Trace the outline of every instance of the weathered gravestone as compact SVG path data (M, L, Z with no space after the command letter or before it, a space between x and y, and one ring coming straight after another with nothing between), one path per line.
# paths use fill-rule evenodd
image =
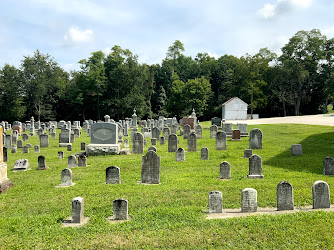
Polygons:
M77 160L75 155L70 155L68 158L68 167L76 167L77 165Z
M74 138L80 138L80 129L76 128L73 129Z
M72 182L72 171L70 169L66 168L62 170L61 175L61 184L56 187L66 187L75 185L76 184Z
M81 154L78 156L78 167L86 167L87 165L87 159L85 155Z
M249 159L249 175L247 176L249 179L253 179L262 178L264 177L262 173L262 158L259 156L255 154L253 154Z
M188 139L189 136L191 132L191 128L189 124L185 124L187 125L183 126L183 139Z
M329 187L327 183L323 181L317 181L313 184L312 189L313 205L313 209L326 208L330 208L330 191Z
M41 155L41 156L38 157L38 165L37 170L45 170L49 167L46 166L46 161L45 157Z
M244 152L244 158L250 158L251 157L253 153L252 154L252 149L245 149Z
M120 168L116 166L111 166L107 168L106 169L106 184L119 184L120 182Z
M148 151L153 150L151 151L157 152L157 148L154 146L150 146L148 149Z
M128 218L128 201L124 199L117 199L113 201L113 220L127 220Z
M25 141L27 141L29 139L29 135L27 134L23 134L22 136L22 140Z
M13 133L12 136L12 144L17 144L17 141L18 137L17 133Z
M188 145L187 150L189 152L196 152L197 150L197 137L195 133L193 132L188 136L187 147Z
M250 131L249 146L250 149L262 149L262 131L259 129L254 129Z
M67 146L67 151L72 151L72 145L70 144L68 145Z
M17 148L22 148L23 146L23 141L22 140L18 140L17 143Z
M217 117L213 117L211 120L211 125L216 125L217 127L221 127L222 126L222 122L221 118Z
M195 126L195 132L197 136L197 139L202 139L202 126L199 124Z
M144 138L142 134L140 133L135 133L134 135L132 149L132 153L135 154L140 154L144 153Z
M157 139L155 138L151 138L151 145L157 145Z
M128 148L129 146L129 140L128 139L124 139L124 147Z
M173 124L171 127L171 134L177 134L177 133L179 126L177 124Z
M233 128L233 124L231 123L223 123L222 127L222 131L224 131L226 133L227 137L231 137L232 135Z
M231 179L231 168L229 163L225 161L223 161L222 163L221 161L220 168L220 179Z
M192 118L190 118L186 117L182 118L182 123L183 129L185 125L189 125L190 127L190 129L194 129L195 123L195 122L194 118L190 117Z
M80 224L84 222L84 199L81 197L74 197L72 201L72 218L71 223L76 223Z
M8 151L6 147L3 147L3 152L2 150L3 156L3 162L7 162L8 160Z
M251 188L246 188L242 190L241 197L241 212L256 212L257 210L257 192L255 189Z
M22 148L22 152L23 154L28 153L29 153L29 147L27 145Z
M216 133L216 150L227 150L227 144L226 140L227 141L226 137L227 137L225 132L221 131L220 131Z
M163 128L163 137L167 140L168 140L170 133L170 129L168 127L164 127L166 128Z
M64 152L62 151L58 151L58 159L63 159L64 157Z
M155 138L155 139L159 139L160 137L160 129L158 127L154 127L152 130L152 139Z
M178 148L176 151L176 161L185 161L185 150L182 148Z
M334 175L334 160L333 158L328 156L329 157L326 157L323 161L323 174L326 175Z
M176 134L172 134L169 136L168 143L168 152L176 152L176 151L178 147L178 138Z
M223 209L222 202L222 192L218 191L212 191L210 192L209 193L209 213L222 213L222 207Z
M277 186L277 209L278 211L285 210L294 210L293 188L290 183L286 181L281 181Z
M210 138L216 138L216 135L218 131L218 127L216 125L212 125L210 128Z
M12 153L16 153L17 151L17 146L16 145L12 145L11 151Z
M3 140L3 136L0 136L0 194L5 192L10 188L13 186L13 185L7 176L7 164L5 163L4 154ZM0 126L0 135L4 134L3 133L3 126ZM7 154L7 149L6 152Z
M292 156L301 156L302 154L302 145L300 144L292 144L291 151Z
M67 147L71 142L71 131L68 129L62 129L60 134L59 135L59 147Z
M10 135L6 134L5 138L5 142L4 146L8 149L10 149L12 145L12 135Z
M241 139L240 130L236 129L234 130L232 130L232 139L230 140L235 141L241 141L240 137Z
M159 184L160 182L160 167L161 161L160 156L158 156L156 152L152 151L147 151L146 155L142 156L142 164L141 181L142 183L153 184Z
M81 142L80 146L81 144L81 150L84 150L85 152L86 148L86 143L85 142Z
M241 131L240 132L241 137L245 137L248 136L247 124L243 124L237 123L237 129Z
M34 148L34 153L39 153L40 152L40 148L39 145L35 145Z
M16 160L14 167L13 172L21 171L25 171L30 170L30 166L29 161L28 159L18 159L20 160Z
M209 151L207 147L203 147L202 149L201 147L201 160L208 160L209 158Z

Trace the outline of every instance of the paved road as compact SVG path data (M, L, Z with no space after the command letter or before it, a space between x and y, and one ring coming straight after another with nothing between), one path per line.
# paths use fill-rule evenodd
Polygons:
M254 120L228 120L225 122L234 124L241 123L246 123L250 125L261 124L272 124L289 123L302 124L319 125L334 126L334 114L320 114L318 115L294 116L280 117L266 118L262 118Z

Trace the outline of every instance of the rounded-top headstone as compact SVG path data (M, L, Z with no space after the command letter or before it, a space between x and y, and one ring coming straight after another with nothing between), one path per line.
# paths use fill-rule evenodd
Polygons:
M313 209L326 208L330 208L330 190L328 185L326 182L322 181L319 180L314 183L312 187L313 205Z
M290 183L286 181L281 181L277 186L277 209L278 211L285 210L293 210L294 208L293 192L293 188L291 184Z
M242 190L241 197L241 212L256 212L257 210L257 192L255 189L251 188L246 188Z

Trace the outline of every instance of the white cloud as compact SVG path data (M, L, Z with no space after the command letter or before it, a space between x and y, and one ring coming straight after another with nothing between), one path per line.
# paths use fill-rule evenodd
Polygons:
M216 54L211 52L208 52L208 54L209 56L214 58L217 59L219 58L219 55Z
M321 32L322 32L322 34L327 36L328 39L329 37L329 39L334 37L334 27L330 27L330 28L323 29Z
M77 27L73 26L75 27L71 27L68 32L64 35L64 38L65 44L69 45L73 45L81 43L89 43L94 41L94 32L90 29L82 30L82 31Z

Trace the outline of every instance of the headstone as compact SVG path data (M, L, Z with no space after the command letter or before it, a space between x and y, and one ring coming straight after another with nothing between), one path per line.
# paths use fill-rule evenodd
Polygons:
M222 131L218 131L220 132L217 132L215 138L216 136L216 150L227 150L227 142L226 133Z
M197 139L202 139L202 126L199 124L195 126L195 132L197 136Z
M166 128L163 128L163 136L167 141L170 134L170 129L168 127L164 127Z
M71 131L68 129L62 129L60 134L59 135L59 147L67 147L71 142Z
M106 184L119 184L120 182L120 168L115 166L109 166L111 167L106 168Z
M38 166L37 170L44 170L48 168L46 165L46 161L44 155L43 157L42 155L38 157Z
M134 114L132 116L132 122L131 127L137 127L137 120L136 109L132 110L134 111Z
M330 191L329 187L327 183L323 181L317 181L313 184L312 189L313 205L313 209L326 208L330 208Z
M18 140L17 143L17 148L22 148L23 146L23 141L22 140Z
M129 140L128 139L124 139L124 147L127 148L129 147Z
M27 148L32 148L32 144L28 143L26 145Z
M256 212L257 210L257 192L255 189L251 188L246 188L242 190L241 197L241 212Z
M250 149L262 149L262 131L259 129L254 129L250 131L249 146Z
M212 125L210 128L210 138L216 138L216 135L218 131L218 127L216 125Z
M137 133L134 134L134 136L132 148L132 153L135 154L140 154L144 153L144 138L142 134L137 132Z
M113 220L127 220L128 218L128 201L124 199L117 199L113 201Z
M229 163L225 161L223 161L222 163L221 161L220 168L220 179L231 179L231 168Z
M6 134L5 139L5 144L4 144L6 148L10 149L12 145L12 135Z
M17 133L13 133L12 136L12 144L17 144L17 137L18 139ZM15 130L14 132L16 132Z
M262 178L264 177L262 173L262 158L259 156L255 154L253 154L249 159L249 175L247 176L249 179L253 179Z
M234 130L232 130L232 140L237 141L241 141L240 137L241 138L240 130L236 129Z
M222 122L221 118L215 117L214 116L211 120L211 125L216 125L217 127L221 127L222 126Z
M201 160L208 160L209 158L209 151L207 147L203 147L202 149L201 147Z
M72 223L79 223L79 224L83 223L84 219L84 199L81 197L74 197L72 201Z
M157 151L156 147L152 146L151 145L148 149L148 151L152 150L156 152L157 152Z
M248 135L247 124L243 124L237 123L237 129L241 131L240 132L241 137L249 136Z
M251 157L253 153L252 154L252 149L245 149L244 152L244 158L250 158Z
M160 129L158 127L154 127L152 130L152 139L155 138L155 139L159 139L160 137Z
M30 166L29 161L28 159L18 159L20 160L16 160L13 171L15 172L18 171L23 171L30 170Z
M81 150L84 150L85 152L86 148L86 143L85 142L81 142Z
M227 137L231 137L232 136L233 124L231 123L223 123L222 126L222 131L224 131L226 133Z
M191 132L191 128L189 124L185 124L187 125L183 126L183 139L188 139L189 136Z
M0 129L0 194L5 192L14 185L12 183L8 178L7 175L7 164L5 163L8 159L7 158L7 148L3 147L3 137L2 135L4 131L4 128L1 124Z
M218 191L212 191L210 192L209 193L209 213L222 213L222 207L223 209L222 202L222 192Z
M73 133L71 131L70 138L70 143L74 143L75 141L75 137Z
M193 131L195 124L194 118L190 117L192 118L185 117L183 118L182 119L182 125L184 129L184 126L188 124Z
M292 156L301 156L302 154L302 145L300 144L292 144L291 151Z
M68 167L76 167L77 165L77 160L75 155L70 155L68 158Z
M80 138L80 129L76 128L73 129L74 138Z
M161 161L160 156L158 156L156 152L152 151L147 151L146 155L142 156L142 164L141 181L142 183L153 184L159 184L160 182L160 167Z
M195 133L193 132L188 136L187 147L188 145L187 150L189 152L196 152L197 150L197 137Z
M63 159L64 157L64 152L62 151L58 151L58 159Z
M178 129L178 125L177 124L173 124L171 127L171 134L177 134Z
M3 147L3 162L7 162L8 160L8 151L6 147Z
M334 160L333 158L328 156L329 157L326 157L323 161L323 174L326 175L334 175Z
M72 151L72 145L70 144L68 145L67 146L67 151Z
M29 147L27 145L22 148L22 152L23 154L28 153L29 153Z
M168 145L168 152L176 152L176 151L178 147L178 138L176 134L171 134L170 136L169 134Z
M61 186L71 186L75 184L73 183L72 182L72 171L68 168L66 168L62 170L61 175Z
M277 186L277 209L278 211L285 210L294 210L293 188L290 183L286 181L281 181Z
M160 138L160 145L164 145L165 143L165 137L163 136L161 137Z
M22 139L23 141L27 141L29 139L29 135L27 134L22 134Z
M16 153L17 151L17 146L16 145L12 145L11 151L12 153Z
M40 152L40 148L39 145L35 145L34 148L34 153L39 153Z
M185 161L185 150L182 148L178 148L176 152L176 161Z
M86 156L81 154L81 155L78 156L78 167L86 167L87 165L87 160Z
M157 139L155 138L151 138L151 145L157 145Z

